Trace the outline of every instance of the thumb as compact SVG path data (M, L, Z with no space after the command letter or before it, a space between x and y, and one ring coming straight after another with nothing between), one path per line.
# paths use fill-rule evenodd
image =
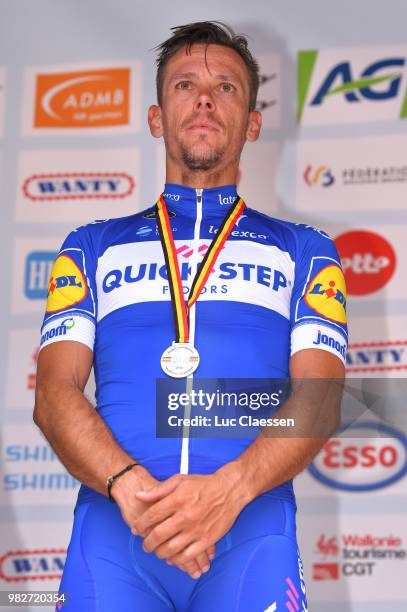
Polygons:
M146 491L137 491L135 495L140 500L151 503L159 500L165 497L170 494L176 489L181 480L175 477L171 477L171 478L156 485Z

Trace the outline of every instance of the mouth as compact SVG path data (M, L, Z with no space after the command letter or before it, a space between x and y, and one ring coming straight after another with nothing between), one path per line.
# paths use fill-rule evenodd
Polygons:
M195 123L188 127L187 130L190 131L219 131L219 127L213 124L202 122L198 122L200 123Z

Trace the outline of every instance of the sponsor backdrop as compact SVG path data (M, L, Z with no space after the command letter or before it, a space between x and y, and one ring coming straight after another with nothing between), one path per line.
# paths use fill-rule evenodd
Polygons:
M199 19L221 19L247 34L262 67L258 107L263 113L263 133L259 143L246 145L240 169L239 190L250 205L268 214L320 227L335 239L346 274L350 323L350 347L347 360L350 383L366 379L373 377L399 378L407 375L407 211L407 38L405 32L407 5L396 0L379 3L346 0L328 8L324 1L254 0L249 4L208 0L199 8L183 0L172 3L170 18L166 1L147 3L128 0L60 0L18 1L0 3L0 186L0 238L2 253L1 363L0 384L2 433L0 441L0 590L56 589L63 567L78 483L67 473L31 420L40 327L52 263L65 235L73 228L92 220L126 215L152 204L162 188L165 168L163 143L152 139L145 124L148 105L155 101L153 48L168 35L171 26ZM296 479L299 536L310 609L317 612L399 612L406 609L407 531L406 441L387 407L386 437L377 438L371 418L354 421L347 437L330 440L308 469ZM286 610L298 612L297 600L293 597Z

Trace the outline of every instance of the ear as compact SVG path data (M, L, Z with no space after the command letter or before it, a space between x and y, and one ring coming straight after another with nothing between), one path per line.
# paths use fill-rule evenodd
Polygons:
M148 122L150 131L153 137L158 138L162 137L163 134L162 117L161 107L157 105L151 105L148 110Z
M247 140L252 142L256 141L259 137L261 131L262 123L262 116L260 112L256 111L251 111L249 114L248 127L247 125L246 138Z

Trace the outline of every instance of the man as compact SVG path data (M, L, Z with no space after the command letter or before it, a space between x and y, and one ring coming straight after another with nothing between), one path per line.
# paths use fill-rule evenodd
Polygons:
M155 428L155 379L181 377L190 391L195 370L199 378L293 378L342 379L346 338L345 291L337 254L331 239L316 229L273 219L244 206L235 189L241 151L246 140L252 142L260 136L261 116L255 109L259 69L244 40L222 24L206 22L173 28L173 36L160 46L157 79L158 104L149 108L148 121L152 135L166 142L166 181L163 197L153 207L127 218L94 223L75 230L65 241L53 269L39 355L35 420L69 471L82 482L60 591L67 594L66 609L81 612L126 610L147 612L220 610L252 612L307 609L302 568L295 537L295 504L291 479L305 467L322 446L323 439L258 436L254 439L157 438ZM96 410L82 394L93 364L96 378ZM179 262L185 244L188 248L188 259ZM316 402L302 394L301 404Z

